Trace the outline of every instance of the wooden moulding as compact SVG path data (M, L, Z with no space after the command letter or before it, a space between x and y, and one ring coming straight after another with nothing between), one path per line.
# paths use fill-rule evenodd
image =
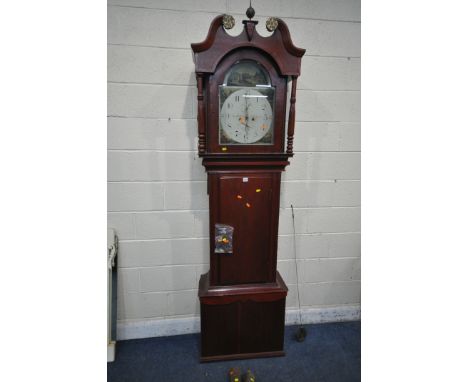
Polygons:
M242 284L230 285L210 286L209 272L201 276L199 283L199 290L198 294L201 302L205 304L225 304L230 303L241 298L241 300L264 301L274 301L286 297L288 289L279 272L276 270L276 281L272 283Z
M259 35L255 29L255 21L244 20L245 27L242 32L237 36L231 36L224 29L222 25L223 14L215 18L212 22L207 37L203 42L191 44L195 59L196 72L214 73L219 62L230 52L236 49L248 47L258 48L268 54L277 64L283 76L300 76L300 70L301 58L305 53L305 49L297 48L292 42L288 27L281 19L278 19L278 26L271 36L265 37ZM249 40L249 33L251 33L251 37Z
M284 171L284 168L290 164L287 158L292 155L285 154L283 155L269 155L253 154L249 155L233 154L214 154L212 155L204 155L203 158L202 164L208 172L215 170L219 170L223 169L232 171L235 170L239 170L239 171L256 169L260 171Z

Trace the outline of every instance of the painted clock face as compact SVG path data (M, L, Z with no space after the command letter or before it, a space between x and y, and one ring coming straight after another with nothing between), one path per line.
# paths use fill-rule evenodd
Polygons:
M219 115L220 125L225 139L230 143L229 141L242 144L250 144L258 142L269 144L263 138L268 135L271 136L273 117L273 111L268 100L269 96L254 88L240 88L233 89L229 86L230 90L234 90L226 99L223 104ZM223 89L224 92L229 89Z
M275 88L271 86L269 75L259 63L253 60L242 60L235 63L226 74L223 83L219 88L219 144L224 145L273 145L274 118Z
M220 144L273 144L273 114L272 103L274 96L274 88L270 87L250 87L220 86L220 110L219 114L220 130Z

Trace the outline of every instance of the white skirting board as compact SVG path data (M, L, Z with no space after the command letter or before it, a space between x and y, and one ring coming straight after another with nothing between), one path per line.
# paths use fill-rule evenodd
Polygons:
M312 308L302 309L302 324L312 324L325 323L349 321L353 321L360 320L361 314L360 305L348 305L344 306ZM299 309L290 309L286 311L286 318L285 316L286 325L296 325L300 324Z
M173 318L157 319L122 321L117 323L117 340L123 340L154 337L177 335L200 332L200 319L197 315L196 317ZM302 309L302 320L303 324L339 322L360 320L361 314L361 310L360 305L344 305L346 306L322 307ZM287 309L285 320L287 325L292 325L299 324L299 309Z

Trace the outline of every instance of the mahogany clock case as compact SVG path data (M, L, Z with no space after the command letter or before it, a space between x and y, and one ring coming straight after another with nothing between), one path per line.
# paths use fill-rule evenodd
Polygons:
M224 31L223 20L225 16L221 15L212 21L207 38L201 43L192 44L197 80L199 155L208 174L210 245L210 272L201 276L198 293L201 309L201 362L225 359L278 356L283 355L285 304L288 289L276 269L281 173L289 163L288 159L293 155L296 80L300 73L300 62L305 50L293 46L287 26L281 19L275 19L277 27L270 37L262 37L255 30L257 21L243 20L244 30L237 36L231 36ZM236 64L246 60L257 63L268 76L275 93L273 109L273 144L240 144L226 145L220 144L219 90L229 70ZM216 224L232 228L232 251L228 253L215 250ZM287 80L290 75L292 80L286 147L285 146L286 126Z

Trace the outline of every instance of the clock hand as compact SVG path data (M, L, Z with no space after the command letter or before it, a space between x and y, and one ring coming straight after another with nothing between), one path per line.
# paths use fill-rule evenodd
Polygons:
M248 109L247 100L247 96L246 98L244 93L245 106L245 110L244 108L245 112L246 120L248 119Z
M249 120L248 111L249 113L249 105L247 101L247 96L246 98L246 126L247 128L247 123Z
M244 131L245 131L244 139L248 139L248 129L246 129L251 127L249 126L248 125L248 109L247 96L246 98L244 93L245 105L244 103L245 119L243 124L241 120L241 122L245 127Z
M252 127L248 125L249 117L249 106L250 106L248 102L247 101L247 97L245 97L246 105L245 111L246 117L246 121L245 126L249 128L250 128Z

